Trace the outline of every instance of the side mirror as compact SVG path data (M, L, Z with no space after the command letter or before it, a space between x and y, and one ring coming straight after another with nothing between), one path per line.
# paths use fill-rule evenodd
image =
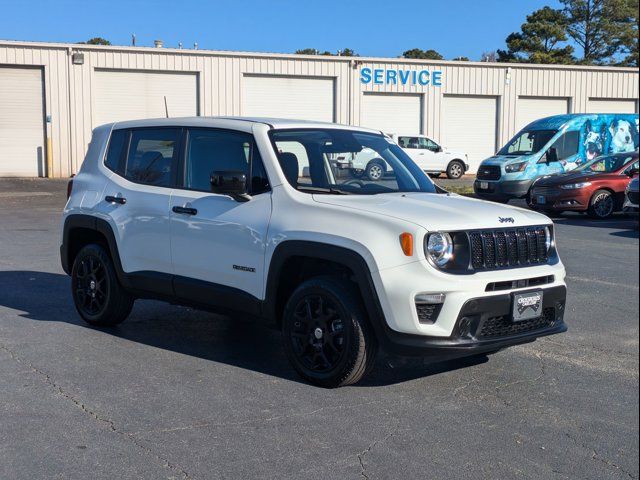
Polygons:
M439 145L436 148L436 152L439 153L443 152L443 147Z
M631 178L632 178L639 174L640 170L637 168L633 168L631 169L630 169L625 172L628 177Z
M211 192L217 194L228 195L237 201L242 202L248 201L252 198L247 193L246 183L247 179L245 173L241 171L233 171L214 171L210 173Z
M545 155L546 157L546 164L556 162L560 161L558 159L557 149L553 147L550 147L547 151Z

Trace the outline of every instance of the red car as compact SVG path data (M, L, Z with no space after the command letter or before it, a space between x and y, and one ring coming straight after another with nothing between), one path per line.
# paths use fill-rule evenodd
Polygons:
M622 210L625 196L625 190L630 181L638 172L638 151L608 155L596 158L570 172L542 177L533 184L527 199L530 208L544 212L558 214L565 211L587 212L594 218L608 218L615 212Z

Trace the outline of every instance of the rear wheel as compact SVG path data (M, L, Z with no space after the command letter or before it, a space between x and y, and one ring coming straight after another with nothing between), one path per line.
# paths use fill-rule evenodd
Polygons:
M597 190L592 196L589 205L588 212L591 217L599 219L605 219L610 217L614 213L615 207L615 201L611 192L607 190Z
M82 318L88 323L95 326L112 326L120 323L126 319L132 308L135 299L124 290L118 281L113 263L108 254L103 247L97 244L91 244L82 248L75 258L71 272L72 282L72 294L76 309Z
M282 329L285 352L296 371L307 381L328 388L343 386L358 382L373 366L377 350L376 340L369 325L358 293L354 285L347 281L333 277L320 277L306 281L297 288L288 301L283 314Z
M462 177L465 173L465 169L464 165L461 161L457 160L452 160L449 164L447 168L447 177L450 179L458 179Z

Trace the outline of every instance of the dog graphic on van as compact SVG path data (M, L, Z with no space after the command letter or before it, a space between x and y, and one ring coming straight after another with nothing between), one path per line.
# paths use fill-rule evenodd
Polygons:
M599 131L590 120L587 120L584 125L585 133L583 137L584 141L585 160L589 161L601 155L604 151L604 145L606 133L604 125L601 125Z
M609 130L611 137L610 151L613 153L626 152L631 152L635 151L635 140L638 134L636 127L632 123L627 120L621 119L614 119L610 125Z

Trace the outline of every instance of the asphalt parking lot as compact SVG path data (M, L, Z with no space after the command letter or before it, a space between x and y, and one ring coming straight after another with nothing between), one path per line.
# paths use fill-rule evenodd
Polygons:
M71 303L68 278L59 265L59 214L64 203L65 182L40 180L0 180L0 479L174 478L179 479L230 478L362 479L411 478L547 478L638 479L638 303L639 241L633 222L623 216L601 223L576 215L556 219L560 253L568 271L568 333L476 359L436 364L382 357L373 373L360 385L328 391L302 383L286 362L277 332L240 318L228 318L152 301L138 301L129 320L116 329L92 329L81 322Z

